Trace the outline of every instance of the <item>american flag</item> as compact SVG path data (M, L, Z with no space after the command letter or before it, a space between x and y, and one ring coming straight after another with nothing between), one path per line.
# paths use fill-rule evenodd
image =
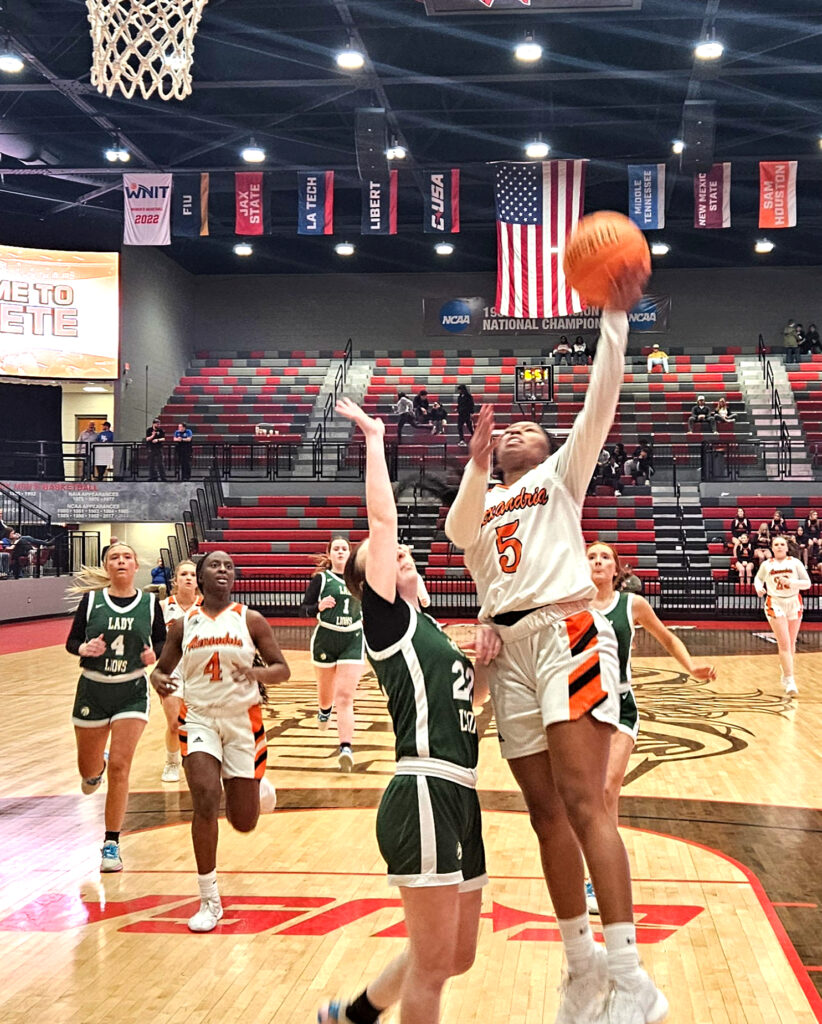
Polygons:
M583 212L584 202L585 160L556 160L539 163L504 163L497 166L495 189L498 245L496 310L501 316L548 318L567 315L583 310L583 305L577 292L567 285L562 267L566 236L572 231Z

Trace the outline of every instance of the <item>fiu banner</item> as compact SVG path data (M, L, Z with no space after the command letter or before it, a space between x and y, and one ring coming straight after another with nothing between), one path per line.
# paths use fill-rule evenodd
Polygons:
M361 235L392 235L397 233L397 204L398 170L391 170L388 179L376 180L366 179L362 185Z
M533 318L500 316L487 298L477 296L456 298L423 298L424 335L429 336L450 336L461 334L468 336L513 335L535 335L600 333L600 309L587 309L582 312L554 318ZM671 303L670 295L643 295L639 303L628 315L630 331L660 333L668 331Z
M172 233L174 237L183 237L194 238L209 235L208 208L210 179L208 173L200 174L179 174L174 176L172 196Z
M333 235L334 171L312 171L298 173L298 235Z
M760 162L760 195L759 228L787 228L796 226L796 195L797 161L782 161L780 162Z
M694 174L694 228L718 229L731 227L730 201L731 163L713 164L709 171Z
M170 232L170 218L172 183L172 174L135 173L123 175L124 207L124 245L169 245L171 241Z
M665 163L658 164L628 165L629 193L629 218L642 230L653 230L665 228Z
M460 233L460 211L459 200L460 172L457 168L446 171L436 171L428 172L425 177L426 187L424 214L424 232L437 234Z
M247 236L260 235L264 234L263 215L263 172L236 172L235 177L235 234Z

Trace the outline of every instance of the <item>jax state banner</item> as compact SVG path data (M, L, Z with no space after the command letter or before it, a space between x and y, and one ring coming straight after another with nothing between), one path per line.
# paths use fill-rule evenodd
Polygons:
M701 172L694 175L694 228L718 229L731 227L730 197L731 163L714 164L708 172Z
M587 309L581 313L553 318L510 317L498 314L492 303L485 297L474 296L453 298L427 297L423 299L423 331L426 336L445 336L534 335L599 333L601 310ZM635 332L662 333L668 330L671 305L670 296L648 294L643 296L638 304L628 315L630 330Z
M123 175L124 209L124 245L169 245L171 241L170 230L170 219L172 184L172 174L140 173Z
M263 172L236 172L235 177L235 234L249 236L260 235L264 234L263 177Z
M760 195L759 228L786 228L795 226L797 216L796 201L797 161L778 161L776 162L760 162Z
M397 233L397 206L398 170L391 170L388 179L366 179L362 184L361 235L392 235Z
M455 168L444 171L430 171L425 174L424 219L424 232L437 234L460 233L460 170Z
M629 193L629 217L642 231L661 229L665 227L665 163L658 164L628 165Z
M194 238L209 236L208 207L210 180L208 172L199 174L175 174L173 179L172 202L172 236Z
M334 177L334 171L312 171L298 173L298 235L333 235Z

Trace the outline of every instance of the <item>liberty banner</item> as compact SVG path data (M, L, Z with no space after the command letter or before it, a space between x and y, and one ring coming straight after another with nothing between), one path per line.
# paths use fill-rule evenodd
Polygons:
M694 228L718 229L731 227L730 196L731 164L727 162L713 165L709 171L694 174Z
M445 171L430 171L425 176L426 187L424 213L424 232L437 234L460 233L460 206L459 202L460 178L460 170L455 168Z
M333 235L334 171L312 171L298 173L298 235Z
M760 196L759 227L776 229L796 226L797 211L796 204L797 161L778 161L776 162L760 162Z
M236 172L235 177L235 234L247 236L263 235L263 172Z
M209 235L208 215L209 173L174 175L172 195L172 233L174 237L182 237L195 238Z
M167 245L171 244L170 223L172 180L172 174L137 173L123 175L124 207L124 245Z
M362 186L361 235L393 235L397 233L397 206L398 170L390 170L388 179L368 180L363 181Z
M629 217L642 231L661 229L665 227L665 163L628 166L629 194Z

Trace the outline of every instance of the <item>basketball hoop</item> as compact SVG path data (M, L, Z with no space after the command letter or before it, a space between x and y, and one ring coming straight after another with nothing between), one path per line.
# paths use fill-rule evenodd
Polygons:
M192 91L191 68L194 50L194 39L206 0L86 0L92 43L91 83L110 97L117 86L126 98L132 98L138 86L143 99L148 99L156 92L162 100L185 99Z

